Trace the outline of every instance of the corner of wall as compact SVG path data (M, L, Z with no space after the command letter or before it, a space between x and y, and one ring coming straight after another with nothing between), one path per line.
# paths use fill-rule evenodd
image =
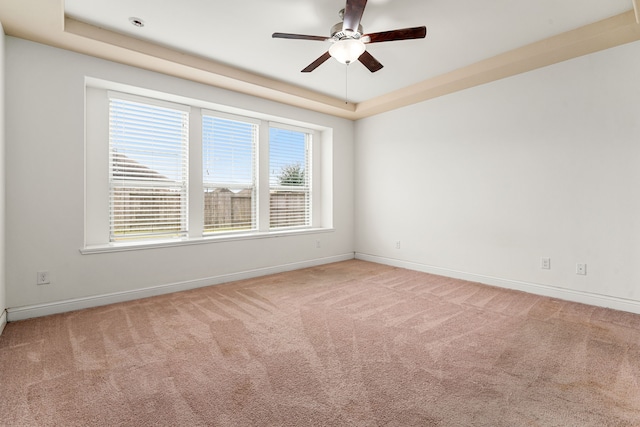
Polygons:
M0 314L0 334L1 334L7 321L6 306L6 287L5 264L5 123L4 121L5 111L5 35L1 22L0 25Z
M1 335L7 323L7 313L5 309L2 309L2 313L0 315L0 335Z

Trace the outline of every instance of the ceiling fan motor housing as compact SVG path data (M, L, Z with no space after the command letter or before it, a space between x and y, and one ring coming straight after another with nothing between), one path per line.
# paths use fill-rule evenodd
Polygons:
M359 39L363 35L363 30L362 25L358 25L357 31L353 32L348 30L344 31L343 28L343 22L339 22L332 27L330 32L331 38L337 41L347 38Z

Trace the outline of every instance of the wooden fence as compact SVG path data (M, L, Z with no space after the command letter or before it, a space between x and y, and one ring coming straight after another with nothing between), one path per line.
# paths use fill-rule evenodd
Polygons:
M176 216L180 208L180 202L179 198L166 197L166 193L151 197L147 192L142 200L139 189L120 189L118 196L113 200L121 213L114 234L124 236L131 233L143 231L147 226L150 230L156 230ZM252 190L248 189L236 192L224 188L204 192L204 228L205 232L251 229L253 204L252 199ZM306 213L307 195L301 192L285 191L272 191L270 195L270 227L275 228L303 226L307 223ZM177 230L167 229L168 233Z

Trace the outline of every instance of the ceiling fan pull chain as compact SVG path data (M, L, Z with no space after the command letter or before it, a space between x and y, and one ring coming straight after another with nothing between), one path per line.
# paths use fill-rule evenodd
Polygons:
M348 104L348 72L349 64L346 64L345 69L345 104Z

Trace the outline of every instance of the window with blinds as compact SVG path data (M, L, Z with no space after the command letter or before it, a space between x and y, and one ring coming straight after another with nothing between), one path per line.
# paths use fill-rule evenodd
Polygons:
M110 242L119 241L187 236L188 175L188 110L118 98L110 96L109 119L109 174Z
M204 114L202 118L204 208L204 233L208 233L247 230L253 230L257 228L256 213L256 151L258 135L258 127L257 123Z
M297 227L307 227L311 225L311 134L307 132L275 127L270 127L269 148L270 225L270 229L277 229Z
M92 252L186 244L300 234L331 227L330 207L323 208L323 200L330 200L331 180L331 165L321 163L321 158L331 160L331 132L321 133L323 128L276 117L262 113L257 114L171 94L134 90L128 93L102 87L106 82L99 82L99 87L86 87L86 100L85 251Z

